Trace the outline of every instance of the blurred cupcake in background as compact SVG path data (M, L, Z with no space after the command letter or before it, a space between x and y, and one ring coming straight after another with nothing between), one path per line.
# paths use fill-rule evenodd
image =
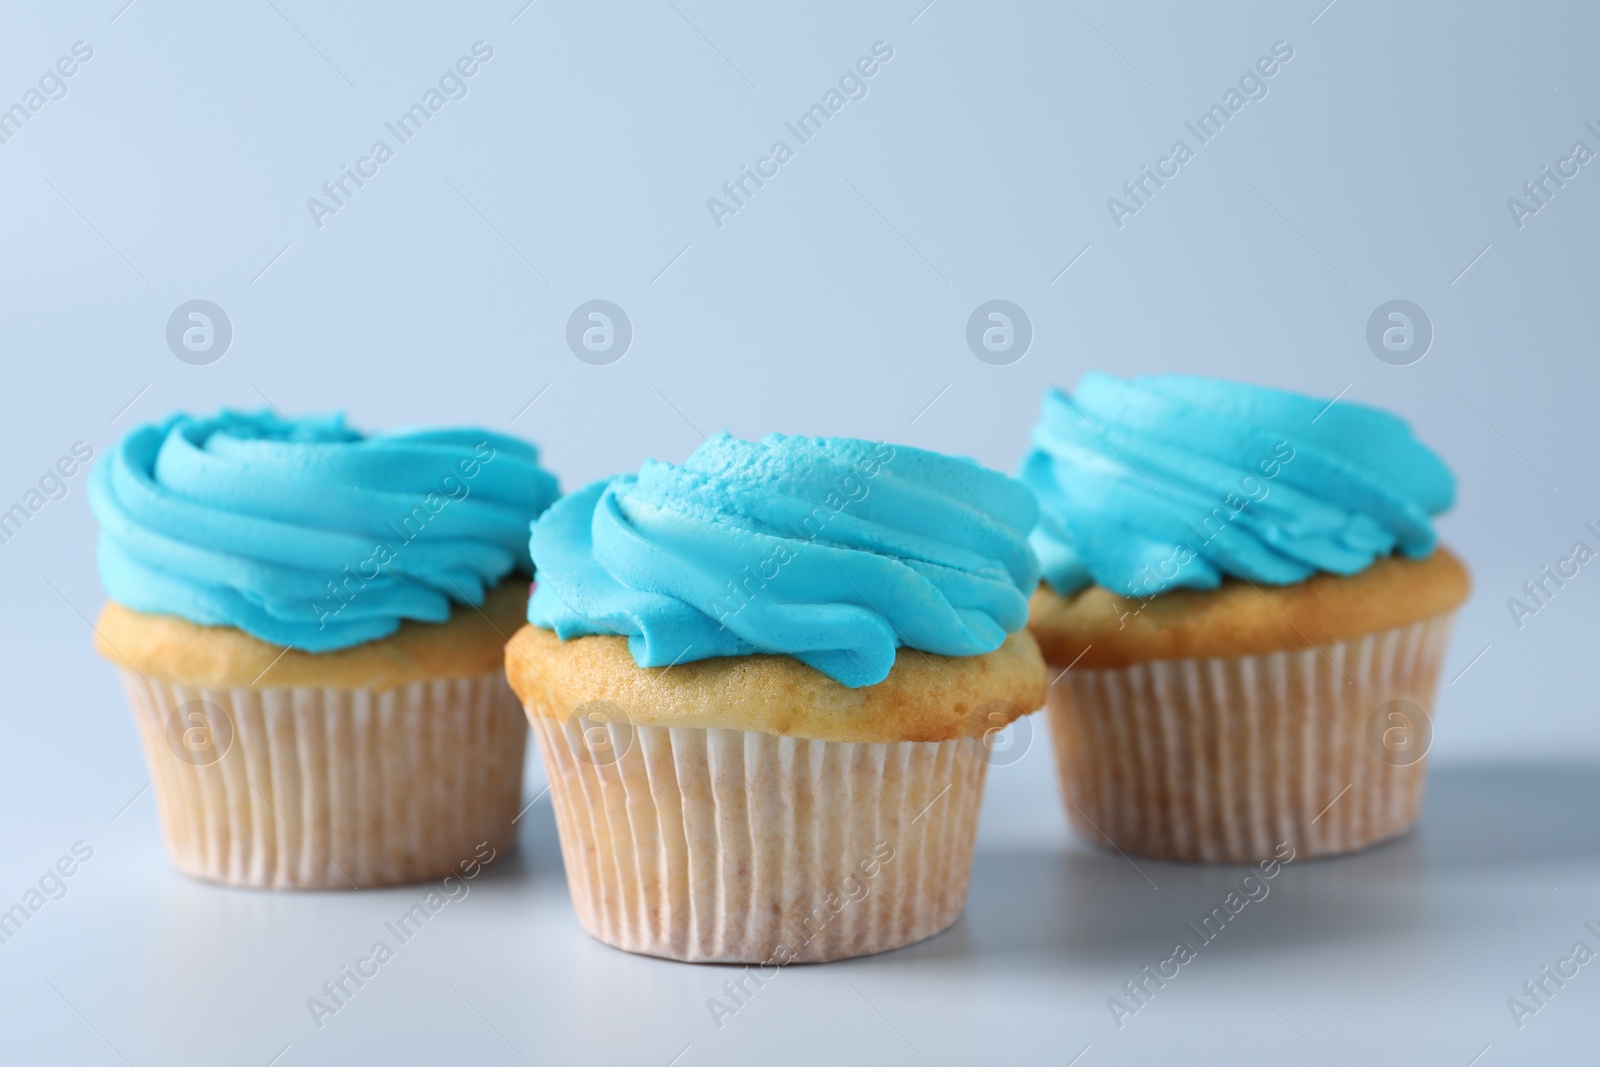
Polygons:
M231 885L332 890L420 880L449 874L483 842L505 846L519 805L526 726L499 667L505 640L524 614L530 572L525 530L557 496L556 479L539 467L533 445L475 428L363 435L335 414L287 421L273 414L224 412L209 419L180 414L133 431L93 468L89 501L100 523L99 566L109 599L96 628L96 648L119 668L143 743L170 859L185 874Z
M710 439L681 466L648 461L637 474L594 484L559 501L534 526L531 550L540 575L524 627L507 647L506 668L536 733L547 771L577 918L587 933L621 949L682 960L755 963L767 967L877 953L932 936L955 922L965 901L990 736L1044 700L1044 664L1024 625L1039 568L1026 539L1038 509L1026 487L973 461L869 441L772 435L755 444L721 434Z
M1069 818L1083 837L1124 851L1178 860L1240 862L1267 858L1284 842L1303 857L1351 851L1405 833L1419 815L1435 692L1455 610L1468 594L1469 576L1457 557L1438 545L1430 518L1452 506L1455 478L1401 419L1368 407L1225 381L1171 375L1122 380L1090 372L1072 395L1049 391L1020 476L1039 496L1042 518L1033 538L1047 582L1032 599L1030 626L1052 668L1049 716Z

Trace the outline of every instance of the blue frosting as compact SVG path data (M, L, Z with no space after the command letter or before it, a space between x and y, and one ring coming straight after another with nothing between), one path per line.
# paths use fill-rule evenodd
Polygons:
M952 657L989 653L1027 622L1027 596L1039 580L1038 564L1026 538L1037 517L1037 503L1021 483L966 459L868 441L772 435L755 444L719 433L678 466L648 460L638 474L597 482L560 500L534 524L530 547L540 575L527 617L564 638L593 634L626 634L635 663L651 668L713 657L766 653L791 655L852 688L884 680L901 645Z
M444 621L453 601L480 605L488 588L516 569L531 570L525 530L558 495L556 479L537 465L537 449L521 440L476 429L423 430L366 436L348 427L340 414L287 421L271 413L225 412L205 420L182 414L134 430L91 470L90 504L102 526L98 554L102 581L112 599L135 610L178 616L200 624L234 626L264 640L314 652L343 648L389 635L406 619Z
M1064 596L1094 582L1123 595L1150 596L1175 587L1213 588L1227 575L1265 584L1294 584L1318 572L1353 575L1395 551L1416 559L1431 553L1436 539L1430 518L1453 504L1456 480L1437 455L1416 440L1405 421L1371 407L1213 379L1163 375L1124 381L1102 373L1088 373L1071 396L1048 390L1020 477L1039 497L1042 517L1032 538L1049 584Z

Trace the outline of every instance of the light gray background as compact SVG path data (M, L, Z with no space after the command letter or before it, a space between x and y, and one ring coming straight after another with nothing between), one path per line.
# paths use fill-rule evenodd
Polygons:
M6 389L0 508L14 503L76 439L101 450L131 426L182 408L346 409L359 426L474 423L530 436L569 489L652 456L679 461L711 431L849 434L938 448L1014 469L1046 383L1070 386L1086 368L1216 374L1381 405L1403 413L1460 474L1460 504L1439 526L1475 571L1439 699L1430 800L1417 834L1359 857L1299 865L1121 1031L1105 1001L1219 901L1239 872L1129 861L1086 848L1064 828L1041 719L1024 760L992 772L970 904L956 929L919 947L856 963L787 970L719 1031L704 1006L730 972L630 957L586 940L571 918L547 799L528 811L521 842L320 1032L304 1003L422 890L293 895L226 891L189 882L166 868L133 724L86 624L102 601L81 474L0 551L7 731L0 749L0 903L10 904L77 839L95 856L0 954L0 1056L14 1063L634 1063L1152 1063L1542 1062L1594 1045L1600 964L1588 966L1519 1032L1505 1002L1600 921L1600 724L1593 712L1600 577L1586 569L1519 630L1505 602L1599 521L1593 348L1600 163L1590 164L1519 230L1505 202L1600 123L1594 8L1475 0L1202 5L901 3L752 6L706 0L410 6L104 0L0 12L0 104L16 100L78 39L95 55L0 151ZM304 205L478 39L495 58L321 230ZM720 230L704 204L880 39L895 58ZM1280 39L1295 58L1120 231L1105 204ZM1421 304L1437 331L1427 358L1407 368L1380 363L1363 340L1368 314L1394 297ZM972 308L997 297L1022 305L1036 331L1031 351L1010 367L980 363L963 340ZM621 362L591 367L565 347L567 315L594 297L625 307L636 337ZM198 297L227 309L235 339L214 366L180 363L163 339L171 310Z

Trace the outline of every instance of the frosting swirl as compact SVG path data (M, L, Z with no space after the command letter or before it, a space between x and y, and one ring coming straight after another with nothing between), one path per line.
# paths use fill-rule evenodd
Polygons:
M532 570L526 547L527 524L557 497L556 479L538 466L536 447L512 437L475 429L420 430L367 436L347 426L341 414L285 420L274 414L226 412L202 420L182 413L132 431L90 472L89 499L102 528L97 552L102 580L111 599L138 611L175 615L203 625L230 625L267 641L313 652L344 648L393 634L403 619L445 621L453 601L478 605L489 588L515 569Z
M1039 579L1038 564L1026 538L1037 517L1037 504L1023 484L968 459L860 440L771 435L754 444L723 434L710 438L681 466L647 460L638 473L597 482L559 501L534 524L530 548L540 576L527 617L564 638L592 634L626 634L635 663L651 668L713 657L765 653L790 655L852 688L874 684L886 678L900 644L951 657L990 653L1026 623L1027 597Z
M1317 573L1355 574L1396 550L1414 559L1429 555L1437 541L1430 517L1451 507L1456 480L1437 455L1415 439L1408 424L1393 415L1348 401L1333 402L1273 389L1199 377L1160 375L1126 381L1091 371L1070 397L1055 388L1047 391L1020 477L1040 497L1041 521L1032 538L1048 583L1063 596L1094 582L1122 595L1147 597L1175 587L1212 588L1226 575L1264 584L1291 584Z

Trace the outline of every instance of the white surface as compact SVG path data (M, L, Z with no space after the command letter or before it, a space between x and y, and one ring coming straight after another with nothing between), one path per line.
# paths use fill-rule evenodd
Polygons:
M498 858L319 1028L306 1002L380 939L399 945L385 926L424 897L429 887L305 894L229 890L188 881L164 865L148 791L123 813L86 811L70 833L92 843L96 854L14 940L0 949L0 1026L9 1063L172 1064L298 1064L459 1062L561 1064L1043 1063L1116 1064L1144 1064L1172 1054L1189 1064L1468 1063L1538 1063L1592 1039L1600 997L1600 963L1586 966L1519 1033L1504 1002L1581 939L1600 948L1583 921L1600 922L1600 827L1558 815L1600 807L1600 770L1576 764L1463 762L1435 767L1422 827L1415 835L1350 858L1292 863L1208 945L1187 928L1223 902L1244 871L1131 860L1084 846L1066 831L1042 733L1020 763L993 769L969 904L955 928L922 944L867 960L785 968L718 1026L708 1003L740 969L680 964L619 953L582 935L569 906L548 797L527 811L518 851ZM1119 1030L1107 1003L1144 964L1156 965L1183 938L1199 955ZM6 866L12 896L72 842L64 838Z

